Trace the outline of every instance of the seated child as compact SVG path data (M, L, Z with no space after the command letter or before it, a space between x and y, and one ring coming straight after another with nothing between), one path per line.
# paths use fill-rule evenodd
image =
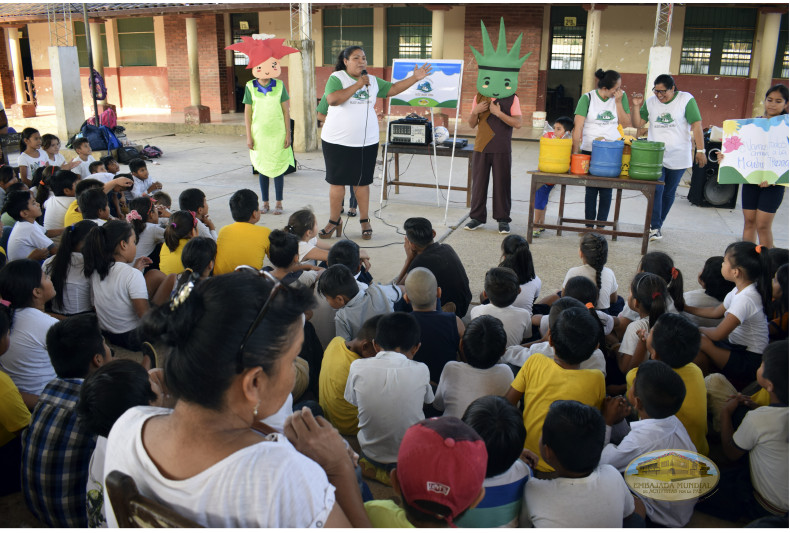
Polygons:
M382 316L377 325L373 348L378 352L375 357L359 359L351 363L344 395L346 401L358 408L359 427L358 438L361 449L360 465L364 475L385 483L389 481L387 474L394 467L398 457L398 449L405 432L412 425L424 419L423 404L431 403L435 398L429 382L428 367L411 359L419 348L419 325L410 314L399 312ZM350 278L350 273L344 266L334 266L345 270Z
M72 169L73 172L80 175L84 179L90 175L89 165L95 161L95 158L91 155L92 151L89 140L83 137L77 139L72 142L72 149L76 152L76 157L72 160L72 164L77 163Z
M485 443L475 431L454 416L427 419L414 425L406 431L397 454L397 468L391 471L392 486L402 502L401 508L393 500L375 500L365 503L365 509L374 528L396 528L417 527L426 528L455 527L455 521L462 517L467 510L475 507L485 495L483 486L488 458Z
M437 385L446 363L457 360L459 343L464 331L464 325L460 318L453 313L442 311L436 307L441 295L441 290L437 285L436 279L431 271L423 267L417 267L406 276L404 300L412 305L412 314L420 325L421 335L420 341L421 347L415 356L414 360L425 363L430 370L432 386ZM464 409L460 409L453 416L460 416Z
M769 339L771 342L788 338L788 320L789 316L788 309L789 305L788 300L790 293L788 293L788 262L778 268L772 280L772 300L771 307L772 315L769 324Z
M51 188L53 195L43 203L43 208L45 209L44 222L44 227L45 231L54 230L59 230L65 227L64 221L66 212L73 201L75 197L75 184L81 179L79 175L67 170L60 170L53 175L50 179Z
M105 168L105 172L115 175L120 172L120 166L115 158L111 155L108 155L101 158L100 161Z
M598 298L599 292L593 281L584 276L576 276L567 280L561 292L561 297L570 297L575 299L587 307L594 309L594 305ZM609 335L613 331L615 324L615 318L603 311L595 310L596 315L602 326L604 335ZM542 339L547 335L549 327L549 320L548 315L533 315L532 320L533 326L539 326L539 333Z
M336 309L335 320L336 336L340 336L347 340L353 339L361 326L368 318L380 314L392 313L394 303L401 299L402 289L395 285L372 284L365 290L360 290L355 279L348 268L342 265L333 265L325 270L319 279L317 286L319 294L325 298L331 308ZM419 330L417 333L419 341Z
M501 320L507 335L507 346L520 345L524 339L531 336L531 313L525 309L513 307L513 303L520 292L520 287L518 278L513 270L509 268L498 267L489 270L486 274L484 295L490 300L489 304L474 307L471 311L471 319L484 315L491 315Z
M513 269L519 279L520 287L520 292L514 302L513 306L525 309L532 314L534 301L539 297L542 284L541 280L535 273L532 255L527 240L518 235L509 235L503 239L501 246L502 252L502 259L499 266Z
M610 397L605 400L602 412L607 425L605 444L600 461L624 472L631 461L642 455L655 450L680 450L697 451L687 431L676 415L686 397L686 388L681 377L664 362L649 360L641 364L633 384L628 393L628 400L622 397ZM643 498L648 521L666 527L684 527L691 518L696 500L671 501ZM610 443L611 426L619 423L631 410L632 405L639 415L639 421L631 423L628 432L618 445Z
M144 195L148 195L163 188L161 182L155 181L149 177L149 172L146 163L143 159L136 158L129 162L129 169L134 179L134 184L131 190L126 196L127 201Z
M140 197L132 200L129 205L130 210L125 219L133 226L137 240L136 247L135 259L144 256L151 258L153 267L157 269L161 247L164 242L165 229L158 225L159 216L152 199L145 197Z
M181 259L185 270L181 273L168 275L161 283L152 300L152 304L156 306L170 302L184 284L191 282L195 283L210 276L214 268L217 249L216 243L213 239L205 237L194 237L187 242L183 249Z
M3 211L0 220L2 223L4 230L10 234L10 232L16 222L10 215L7 210L8 205L7 203L9 195L13 192L26 191L30 191L27 185L21 182L17 182L9 186L6 192L5 200L2 207ZM7 235L6 237L6 243L7 241Z
M74 161L67 163L64 156L60 152L61 141L55 134L44 134L41 138L41 149L46 153L47 157L46 166L58 167L62 170L70 170L78 164L78 162Z
M317 239L318 231L316 218L311 209L303 209L295 212L289 217L288 223L284 229L288 232L295 235L299 241L299 262L317 265L328 260L329 245Z
M518 519L521 511L524 487L533 473L525 459L533 464L537 462L537 456L522 456L523 446L526 434L521 417L521 413L501 396L484 396L471 403L461 419L480 435L485 443L488 456L485 480L483 484L486 492L481 502L458 519L456 523L459 527L472 528L518 527Z
M341 239L334 243L329 251L327 259L327 265L331 266L335 264L343 264L350 270L359 283L364 284L365 288L372 282L373 278L369 272L370 268L369 257L366 251L362 250L354 241L347 239ZM361 284L359 288L363 288Z
M700 369L693 362L698 354L700 345L700 335L697 327L681 315L668 313L660 316L647 338L647 350L652 359L666 362L683 380L686 391L685 399L676 415L686 429L697 451L706 456L709 451L707 437L707 398L704 378ZM628 372L626 380L629 389L633 387L633 383L638 371L638 367Z
M29 191L15 191L8 195L4 209L16 222L9 237L7 247L7 256L9 261L28 258L39 261L57 253L57 246L45 233L43 227L35 221L42 214L40 206ZM57 232L62 234L62 228Z
M580 369L580 364L590 358L598 343L599 324L586 309L571 308L561 311L550 331L549 342L555 351L554 362L546 357L530 357L518 373L506 395L507 400L515 406L521 398L529 408L524 410L523 418L527 433L524 447L537 454L540 450L539 441L544 420L553 401L563 399L573 399L600 409L605 395L604 375L598 370ZM543 472L552 472L553 468L542 457L536 469Z
M96 188L89 188L80 194L77 199L78 204L83 220L91 220L100 226L106 223L110 218L110 212L106 193L102 189Z
M721 304L728 293L735 287L734 283L723 278L721 273L724 256L714 256L707 259L698 277L698 283L703 288L684 292L684 302L688 305L696 307L715 307ZM698 327L717 327L724 318L705 318L683 311L682 315L694 322Z
M345 400L344 394L351 364L358 359L374 357L376 353L373 343L378 323L382 315L377 315L366 321L353 340L347 341L341 337L335 337L329 344L324 353L319 376L319 403L326 417L339 432L344 435L356 435L359 429L358 411L356 407Z
M506 364L497 364L506 347L506 336L504 328L500 320L490 315L483 315L471 321L464 333L461 345L461 361L451 361L446 363L440 377L433 406L447 416L461 417L471 403L482 396L506 394L513 379L513 372Z
M552 184L545 184L536 190L534 202L534 224L545 224L545 212L551 191L555 185ZM556 119L553 125L553 131L544 134L543 137L561 139L570 139L574 124L573 119L564 116ZM545 230L545 228L537 228L533 230L533 237L539 237Z
M217 259L214 274L219 275L231 272L240 265L247 265L257 269L262 268L264 259L268 254L270 229L264 226L256 226L261 217L257 194L249 189L242 189L235 192L229 200L229 204L232 217L235 222L220 229L217 239Z
M190 239L197 236L197 219L190 211L176 211L170 218L169 226L164 230L164 245L160 248L159 263L159 270L166 275L173 274L180 274L184 269L181 259L181 255L184 247Z
M608 258L608 244L605 238L597 233L585 233L581 240L579 253L584 265L569 269L563 282L563 289L568 280L576 276L584 276L593 281L599 290L598 299L594 307L616 317L624 305L623 299L617 295L618 285L614 273L610 268L605 266ZM550 295L541 302L550 305L556 297Z
M216 241L218 235L213 222L209 216L209 208L206 197L204 192L196 188L191 188L183 191L179 196L179 209L185 211L190 211L194 212L198 221L198 236L211 238Z
M172 204L172 198L165 192L160 190L153 193L150 197L154 200L156 208L159 213L160 217L159 225L165 228L169 222L170 211Z
M264 267L264 271L269 271L277 279L286 284L296 283L306 287L313 287L317 280L321 269L308 265L301 265L298 260L298 240L296 236L281 230L274 230L269 235L269 257L273 267Z
M93 311L91 296L90 280L84 275L84 261L82 253L82 248L90 230L98 225L92 221L84 220L65 228L57 254L44 261L42 269L51 279L56 294L51 302L51 311L66 316Z
M613 467L600 461L606 430L605 422L598 409L575 401L564 400L552 402L542 425L542 435L540 449L541 461L550 465L559 474L556 479L530 479L524 490L524 505L519 527L608 528L618 528L623 526L624 519L629 522L636 515L643 517L644 511L637 498L633 496L620 473Z
M659 317L666 312L666 301L667 295L665 282L657 275L645 272L640 272L635 275L630 287L629 306L639 314L640 319L630 323L626 329L618 351L618 367L623 374L636 367L643 361L647 359L646 340L649 332Z
M13 167L9 165L0 167L0 210L4 204L8 189L12 185L19 182L18 176Z
M95 448L96 438L79 420L76 408L82 383L87 376L112 359L112 353L102 337L96 315L86 314L67 318L51 327L46 336L48 354L57 375L45 388L32 414L31 426L23 435L22 484L27 506L38 519L49 527L77 527L84 528L88 527L86 489L90 458Z
M89 434L97 435L96 445L88 466L88 478L86 486L88 528L107 527L104 511L104 460L106 452L107 437L114 423L131 407L152 405L163 406L164 395L157 384L158 395L152 386L155 381L141 365L134 361L126 359L116 359L103 365L85 379L79 393L79 401L77 405L78 419ZM151 372L161 372L160 368Z

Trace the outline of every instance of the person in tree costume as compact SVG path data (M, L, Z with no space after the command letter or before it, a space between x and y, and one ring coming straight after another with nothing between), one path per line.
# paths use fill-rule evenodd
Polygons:
M242 36L242 42L231 45L225 48L238 51L248 56L249 62L246 69L251 69L254 79L246 83L243 101L245 105L245 122L248 146L253 167L259 174L263 205L262 214L269 213L269 179L273 180L275 185L276 205L273 214L278 215L283 213L282 201L283 197L284 174L290 166L295 166L291 144L290 115L288 105L289 96L282 81L277 79L281 73L280 60L286 55L298 52L295 48L283 46L284 39L274 39L271 35L258 34L251 36Z
M487 218L486 205L489 176L493 174L493 218L497 220L499 233L509 233L511 201L511 167L512 163L511 142L513 128L521 128L522 120L519 100L516 94L520 69L531 53L520 58L522 34L518 38L509 52L507 48L504 19L500 20L499 40L495 51L483 21L481 25L484 49L482 54L470 46L478 64L477 94L473 102L473 108L468 120L469 127L478 128L472 161L472 203L469 223L465 226L465 230L474 230L486 223Z

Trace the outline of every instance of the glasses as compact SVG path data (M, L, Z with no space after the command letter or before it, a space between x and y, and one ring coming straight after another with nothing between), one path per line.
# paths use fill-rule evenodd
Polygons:
M237 354L237 363L236 374L240 373L244 371L243 357L243 353L250 338L265 317L274 299L279 292L286 290L288 287L275 278L268 272L260 271L246 265L243 265L236 268L236 271L244 269L245 270L249 269L257 272L259 276L263 276L268 278L276 283L271 290L269 295L266 300L255 319L248 329L240 344Z
M657 96L663 96L669 91L667 90L659 90L654 88L653 91Z

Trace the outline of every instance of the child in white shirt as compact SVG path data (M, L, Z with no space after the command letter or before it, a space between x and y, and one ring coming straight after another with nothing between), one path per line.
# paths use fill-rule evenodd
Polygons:
M45 211L44 218L44 229L47 231L60 229L64 229L64 218L69 207L74 200L76 183L81 179L79 175L67 170L62 170L55 173L49 180L51 190L53 194L44 202L43 206Z
M87 138L80 138L73 141L72 146L73 149L77 155L72 161L72 163L76 163L72 170L83 178L87 178L91 174L90 169L90 164L96 161L92 154L92 150L89 142Z
M9 194L5 206L5 211L16 221L9 237L7 247L7 257L9 261L27 258L39 261L57 253L57 246L46 234L43 227L35 221L42 214L41 207L35 199L30 191L16 191ZM54 236L63 233L63 228L51 230L47 233Z
M70 170L79 164L79 162L74 161L67 163L64 156L59 152L60 148L60 139L56 136L52 134L46 134L41 137L42 143L41 147L48 157L47 162L48 166L57 166L61 170Z
M19 171L19 177L22 182L29 187L35 186L32 182L33 174L39 167L47 166L48 156L41 148L42 140L40 133L35 128L27 127L22 131L20 145L20 153L18 157L17 164Z
M520 291L520 287L518 278L513 270L509 268L498 267L489 270L486 274L484 295L490 300L489 304L478 306L472 309L471 314L472 319L485 315L491 315L501 320L507 335L507 346L520 345L524 339L531 337L531 313L525 309L512 306Z
M284 230L295 235L299 240L299 262L317 265L328 260L330 246L317 239L318 232L316 216L310 209L303 209L292 213Z
M135 198L146 195L146 196L162 188L161 182L155 181L149 177L149 173L145 161L141 159L133 159L129 164L129 168L134 180L134 184L131 191L131 197Z
M581 241L579 254L584 265L569 269L563 282L563 288L568 280L575 276L585 276L592 280L599 289L599 296L595 308L616 316L619 313L624 302L617 294L618 287L614 272L609 268L605 266L608 256L608 244L603 236L596 233L586 233Z
M657 275L645 272L641 272L636 274L631 284L629 298L629 306L639 313L640 318L627 326L618 352L618 366L623 374L636 367L643 361L647 359L646 342L649 331L661 315L666 312L666 301L667 295L665 282Z

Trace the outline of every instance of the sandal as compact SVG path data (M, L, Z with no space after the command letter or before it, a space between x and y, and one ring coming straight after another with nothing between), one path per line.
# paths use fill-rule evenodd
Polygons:
M282 215L283 213L283 207L281 204L277 204L274 209L273 214L276 215Z
M349 208L348 215L346 216L351 217L356 217L357 215L357 213L356 208Z
M265 214L269 213L270 209L270 207L269 202L265 202L263 203L263 207L261 210L261 214Z
M339 238L341 234L342 222L340 218L336 221L330 220L327 225L333 226L328 232L326 228L321 229L318 234L318 237L322 239L328 239L332 237L332 235L336 233Z
M366 229L362 228L362 239L365 240L369 240L372 238L372 234L373 232L372 228ZM370 225L370 220L371 219L368 218L364 219L360 219L360 224L366 224Z

